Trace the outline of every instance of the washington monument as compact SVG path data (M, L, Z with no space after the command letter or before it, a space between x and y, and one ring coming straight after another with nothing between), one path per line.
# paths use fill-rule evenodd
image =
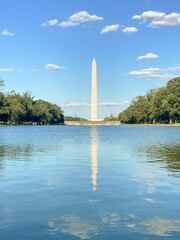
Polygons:
M98 117L97 102L97 75L96 62L94 57L92 64L92 82L91 97L91 121L99 121Z

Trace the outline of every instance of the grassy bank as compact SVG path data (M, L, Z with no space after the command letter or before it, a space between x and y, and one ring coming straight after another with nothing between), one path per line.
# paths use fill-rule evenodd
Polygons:
M89 121L78 121L80 122L75 122L77 123L73 125L85 125L83 126L88 125L86 126L91 125L107 125L105 126L111 125L120 126L120 124L113 124L103 121L100 122L100 121L93 122ZM155 126L153 127L157 126L174 127L180 127L180 123L175 123L173 124L121 124L121 126ZM17 125L13 124L0 124L0 127L9 126L34 126L31 124L15 124ZM40 126L47 126L45 125L37 125ZM36 124L35 126L37 126Z
M77 121L73 123L75 124L73 125L116 125L131 126L168 126L166 127L175 126L180 126L180 123L168 124L123 124L125 123L119 124L117 122L117 124L114 122L110 123L112 122L102 121Z
M180 123L168 124L123 124L125 123L119 124L117 122L117 124L114 122L110 123L112 122L102 121L93 121L95 122L91 121L78 121L73 125L116 125L131 126L177 126L175 127L180 126Z
M180 123L175 123L173 124L123 124L121 125L132 126L161 126L174 127L172 126L176 127L174 126L178 127L179 126L180 128Z
M120 122L110 121L68 121L70 122L66 121L65 120L65 125L120 125Z
M79 121L80 125L104 125L108 122L103 121Z

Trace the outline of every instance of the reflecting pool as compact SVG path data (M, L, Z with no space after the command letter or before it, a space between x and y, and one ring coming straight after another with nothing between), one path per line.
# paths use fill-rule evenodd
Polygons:
M132 126L18 126L16 127L0 127L0 240L31 240L62 239L71 240L85 239L108 240L112 239L123 240L167 239L180 240L180 131L180 127Z

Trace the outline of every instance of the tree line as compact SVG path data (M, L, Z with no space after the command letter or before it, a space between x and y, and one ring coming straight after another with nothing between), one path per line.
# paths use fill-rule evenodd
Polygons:
M165 124L169 123L173 123L180 122L180 77L177 77L170 80L165 87L163 87L156 89L152 89L147 92L145 96L139 96L133 99L129 107L118 115L119 120L124 123L134 124L137 123L165 123Z
M14 91L9 92L11 93L5 93L2 91L0 91L0 121L1 123L12 124L60 124L64 123L64 117L62 109L57 105L40 99L38 100L34 100L34 97L28 92L26 92L22 94L17 93ZM0 87L4 86L4 82L0 79Z

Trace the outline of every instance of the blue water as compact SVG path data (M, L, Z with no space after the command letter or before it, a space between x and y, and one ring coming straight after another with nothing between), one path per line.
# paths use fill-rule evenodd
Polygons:
M57 240L95 239L102 240L119 240L180 239L180 127L116 126L21 126L19 127L0 127L0 240L44 240L48 239Z

